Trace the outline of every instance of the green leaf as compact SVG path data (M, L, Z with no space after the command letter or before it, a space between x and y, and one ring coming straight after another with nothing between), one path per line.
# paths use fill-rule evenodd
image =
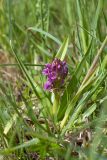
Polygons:
M67 50L69 41L69 37L65 38L65 39L60 48L59 49L59 50L56 55L55 57L60 59L63 60L64 60Z
M9 131L13 125L16 120L18 115L15 113L12 117L7 123L4 129L4 134L6 135Z
M76 0L77 10L79 21L80 26L86 28L87 27L86 24L84 14L82 12L82 6L80 2L82 2L80 0ZM87 36L84 30L81 30L80 35L81 33L81 37L84 54L86 52L87 48L87 43L86 38Z
M63 128L62 133L63 134L64 134L66 130L70 128L73 124L75 120L83 108L85 104L89 99L95 92L99 87L105 79L107 76L107 74L106 71L104 75L101 74L100 76L103 78L99 78L99 80L96 85L95 83L95 87L91 88L93 89L87 93L81 100L75 109L73 113L72 111L72 115L69 120L65 127ZM72 106L75 104L71 103L73 104L70 104L65 114L65 117L63 118L67 119L65 118L70 116L69 115L71 112Z
M93 22L92 26L95 31L97 26L97 25L100 14L101 13L104 1L105 0L98 0L98 2L96 12L94 17L93 18Z
M32 78L29 74L25 66L22 62L20 58L18 56L14 51L12 45L12 43L10 43L10 47L11 45L12 52L16 59L19 65L19 66L26 77L30 83L32 88L34 92L38 98L40 100L41 100L40 96L36 89L37 86L34 84L36 84Z
M62 117L64 114L66 110L67 106L67 98L70 99L72 94L76 89L76 87L80 79L80 77L82 73L84 66L86 63L87 58L90 53L90 52L92 45L93 40L91 40L90 44L86 53L79 64L72 77L65 91L64 92L64 93L61 99L60 110L59 108L58 117L59 119L62 118Z
M68 105L69 100L72 94L76 89L76 86L78 82L76 78L76 76L73 76L68 85L64 92L63 96L61 97L61 101L60 108L58 114L58 119L60 120L63 116L64 115Z
M28 32L30 30L41 33L42 34L51 39L55 42L60 45L62 43L58 40L60 39L58 39L49 33L44 31L41 29L39 29L35 27L30 27L29 29L28 27Z
M88 117L96 110L97 106L98 105L94 104L89 108L88 108L82 116L83 117L83 121L86 117Z
M38 144L39 140L38 138L34 138L22 144L12 148L8 148L3 150L0 150L0 154L2 155L3 154L8 154L13 152L19 149L25 148Z
M81 75L87 60L87 58L90 53L92 47L93 39L92 39L88 48L84 56L78 66L74 74L75 76L76 74L76 78L79 79Z

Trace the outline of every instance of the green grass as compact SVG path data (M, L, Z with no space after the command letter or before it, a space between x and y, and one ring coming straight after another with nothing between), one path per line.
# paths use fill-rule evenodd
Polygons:
M107 10L106 12L107 4L106 0L63 0L59 1L45 0L5 0L0 1L0 57L4 56L3 53L9 58L9 63L0 61L0 143L0 155L9 160L17 159L26 160L33 159L31 155L37 154L41 160L51 157L55 160L106 160L107 154L107 88ZM69 73L63 88L58 91L57 96L52 92L44 91L43 86L46 80L42 74L42 70L45 64L51 62L56 57L62 60L65 59L68 65ZM3 73L8 74L13 78L4 81L3 77ZM16 69L12 72L18 72L19 75L16 79L10 69Z

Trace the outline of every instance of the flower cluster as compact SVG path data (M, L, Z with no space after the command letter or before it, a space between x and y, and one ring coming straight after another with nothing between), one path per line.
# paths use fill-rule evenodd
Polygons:
M47 81L44 85L44 89L47 90L52 91L52 89L56 89L61 87L64 83L64 79L65 79L68 73L68 69L67 65L65 61L61 61L60 59L55 58L52 63L50 63L46 64L44 69L43 69L42 73L47 76Z

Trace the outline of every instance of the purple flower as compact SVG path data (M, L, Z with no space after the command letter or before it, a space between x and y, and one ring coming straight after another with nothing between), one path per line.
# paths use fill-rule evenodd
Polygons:
M51 90L52 88L52 83L49 81L47 81L44 85L44 89L47 90Z
M47 81L44 85L44 89L47 90L52 91L52 89L56 89L61 87L64 83L64 79L65 79L68 73L68 69L67 65L65 61L61 61L60 59L55 58L52 63L49 63L45 65L45 67L42 72L46 77L47 75Z

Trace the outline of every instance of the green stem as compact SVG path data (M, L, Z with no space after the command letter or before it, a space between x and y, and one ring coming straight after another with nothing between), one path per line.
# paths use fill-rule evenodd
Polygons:
M59 107L59 102L60 98L59 94L55 92L54 95L54 101L52 110L53 116L55 120L57 119L57 115Z

